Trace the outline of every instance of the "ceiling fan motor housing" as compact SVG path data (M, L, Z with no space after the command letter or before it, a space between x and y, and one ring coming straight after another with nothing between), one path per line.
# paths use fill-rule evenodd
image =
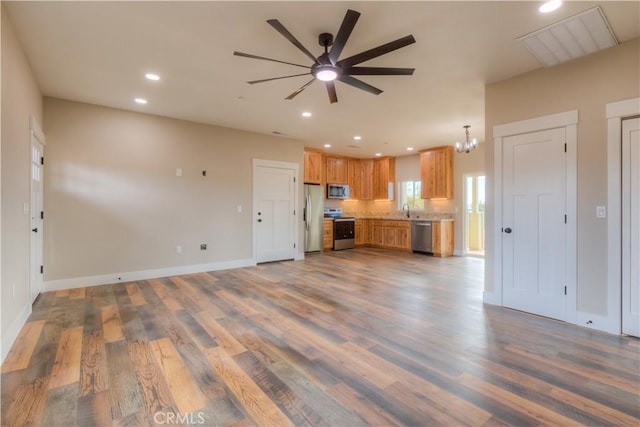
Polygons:
M326 48L332 45L334 40L333 35L329 33L321 33L319 36L318 40L320 45Z

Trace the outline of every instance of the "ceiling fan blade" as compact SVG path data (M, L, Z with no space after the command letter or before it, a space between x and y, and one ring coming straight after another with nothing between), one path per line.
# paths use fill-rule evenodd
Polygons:
M304 85L295 91L287 97L284 99L290 100L292 99L300 93L316 80L314 78Z
M330 103L334 103L338 102L335 86L334 81L326 81L326 86L328 93L330 101Z
M301 44L281 23L276 19L271 19L266 21L275 29L286 38L300 50L304 53L315 63L319 63L316 57Z
M305 73L301 74L291 75L278 77L265 79L250 81L246 82L249 84L253 84L266 82L276 80L294 77L309 75L311 73Z
M346 75L341 75L338 79L343 82L350 85L362 90L366 91L375 95L378 95L383 92L383 91L364 82L353 77Z
M358 20L360 16L360 13L349 9L346 14L343 20L339 30L336 36L329 54L329 59L332 64L335 64L339 57L346 43Z
M234 51L234 55L237 56L245 57L255 59L265 60L280 63L296 66L304 68L310 68L309 66L298 64L288 62L269 58L254 55L236 51Z
M377 67L352 67L347 69L343 70L343 73L349 75L412 75L415 69L413 68L399 68Z
M337 62L337 65L343 68L348 68L358 64L385 54L401 48L413 43L415 43L415 39L411 34L402 38L396 40L360 53Z

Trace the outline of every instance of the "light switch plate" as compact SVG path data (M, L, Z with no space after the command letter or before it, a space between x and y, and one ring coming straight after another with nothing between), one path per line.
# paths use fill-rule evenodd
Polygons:
M606 218L606 206L597 206L596 209L596 218Z
M177 177L181 177L182 175L182 168L177 168L176 171L176 175Z

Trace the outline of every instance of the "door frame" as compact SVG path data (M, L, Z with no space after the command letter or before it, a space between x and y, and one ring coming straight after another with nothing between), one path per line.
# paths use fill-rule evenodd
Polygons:
M29 242L29 302L31 304L36 300L31 298L34 290L33 266L34 262L34 251L38 249L33 247L31 235L32 222L31 217L33 208L32 203L33 188L32 165L32 152L34 140L42 146L42 156L44 158L45 136L41 128L35 118L30 117L30 138L29 161L30 194L29 219L29 233L30 237ZM42 224L40 231L42 245L38 256L42 266L44 266L44 225ZM43 164L41 177L42 187L42 192L41 196L43 201L42 206L42 211L44 211L44 166ZM41 277L40 286L37 293L39 294L43 291L44 277Z
M252 253L253 263L257 264L257 229L255 217L257 219L257 208L258 204L256 190L255 192L257 175L255 170L259 167L264 167L294 170L294 194L293 205L295 209L294 228L294 234L293 232L295 246L294 255L294 260L303 259L303 255L300 255L300 241L299 236L300 222L297 218L302 217L297 213L301 210L298 205L299 201L300 184L299 173L299 164L297 163L258 159L254 158L252 161L252 215L251 219L252 225Z
M487 193L486 188L487 177L485 172L476 172L474 173L463 174L462 178L463 186L462 198L463 198L462 204L463 208L463 218L462 225L463 233L462 237L463 241L462 256L469 256L481 258L485 259L486 253L486 207ZM485 177L485 215L483 221L483 227L485 231L485 245L484 247L485 255L469 255L467 248L468 240L469 237L468 222L466 217L467 213L465 209L467 200L466 201L467 190L468 188L467 183L467 178L472 178Z
M503 269L502 254L502 217L503 195L502 181L503 177L503 139L507 137L525 133L529 133L557 128L565 128L567 151L566 164L567 242L566 254L567 258L567 293L565 317L564 321L576 324L577 318L577 173L577 135L578 109L564 112L493 126L494 148L493 188L494 226L493 234L494 244L494 260L493 264L494 274L493 292L485 291L483 299L487 303L503 306L503 282L502 273Z
M622 267L621 263L622 255L621 247L622 243L622 233L630 230L623 230L622 217L622 145L622 119L640 115L640 98L632 98L606 104L607 132L607 206L608 210L607 219L607 311L606 322L604 330L611 333L620 334L622 330Z

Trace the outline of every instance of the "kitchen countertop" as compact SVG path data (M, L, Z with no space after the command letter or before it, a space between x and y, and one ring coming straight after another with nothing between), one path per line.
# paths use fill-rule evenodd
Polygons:
M413 216L409 218L405 216L388 216L364 215L353 215L357 219L385 220L392 220L415 221L426 221L439 222L454 221L454 218L450 218L446 217L426 215L424 216Z

